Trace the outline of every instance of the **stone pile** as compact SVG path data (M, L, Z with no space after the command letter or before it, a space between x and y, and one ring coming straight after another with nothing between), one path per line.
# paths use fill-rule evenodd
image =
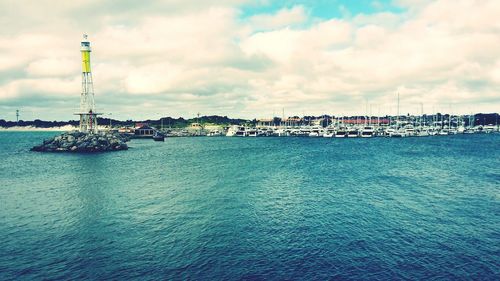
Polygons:
M32 151L47 152L67 152L84 153L101 152L123 150L129 149L126 143L129 139L128 137L116 133L102 132L94 134L91 134L79 132L67 132L55 137L44 141L43 144L36 146L31 149Z

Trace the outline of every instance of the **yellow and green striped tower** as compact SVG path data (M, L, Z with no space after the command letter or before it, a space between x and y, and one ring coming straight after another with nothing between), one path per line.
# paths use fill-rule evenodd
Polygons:
M101 115L95 112L95 106L92 76L90 62L90 54L91 50L90 43L87 38L87 35L84 34L81 43L82 65L82 88L80 106L80 112L75 113L80 116L80 122L79 131L87 133L97 133L97 115Z

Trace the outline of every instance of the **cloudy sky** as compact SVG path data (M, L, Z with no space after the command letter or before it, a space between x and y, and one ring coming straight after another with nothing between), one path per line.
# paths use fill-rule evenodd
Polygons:
M396 112L397 92L401 98L401 112L420 113L422 103L425 112L442 111L460 113L500 111L500 1L496 0L306 0L173 0L141 1L125 0L49 1L1 0L0 5L0 119L15 120L15 110L20 108L22 119L70 119L78 107L81 83L80 44L83 32L88 34L93 48L92 62L96 103L99 111L113 114L112 118L127 119L156 118L161 115L189 117L214 114L248 118L263 118L281 114L283 107L286 115L333 114L388 114Z

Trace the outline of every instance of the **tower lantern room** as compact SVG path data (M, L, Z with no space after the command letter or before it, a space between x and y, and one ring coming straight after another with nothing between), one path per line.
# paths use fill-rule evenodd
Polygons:
M97 133L97 116L101 114L95 112L95 106L93 84L90 60L91 47L87 35L84 34L81 42L82 66L82 86L80 104L80 111L74 114L81 116L80 117L79 131L87 133Z

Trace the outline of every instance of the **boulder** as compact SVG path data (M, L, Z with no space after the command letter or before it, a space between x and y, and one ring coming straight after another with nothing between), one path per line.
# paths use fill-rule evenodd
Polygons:
M93 134L89 134L78 132L68 132L48 140L44 140L41 145L34 146L31 150L41 152L72 152L79 153L102 152L122 150L127 150L128 148L126 143L129 139L119 134L105 133Z

